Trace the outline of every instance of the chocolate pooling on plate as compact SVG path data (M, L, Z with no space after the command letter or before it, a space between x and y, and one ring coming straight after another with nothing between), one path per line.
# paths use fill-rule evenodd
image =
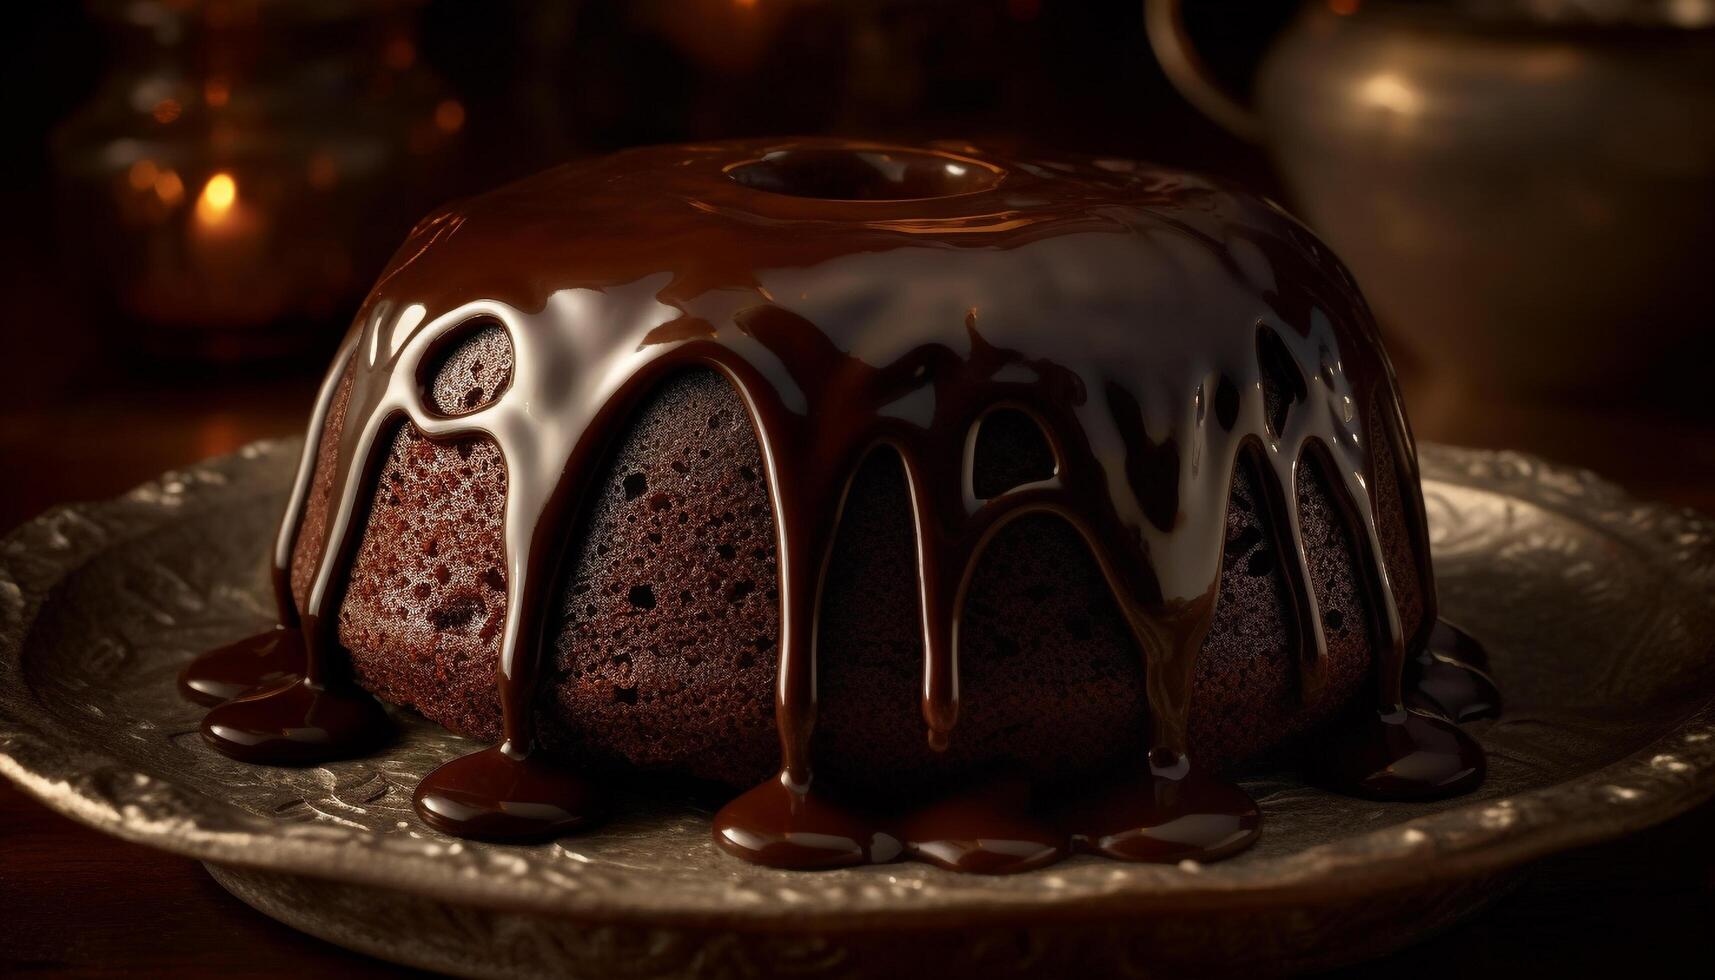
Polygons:
M386 713L353 682L334 627L390 431L403 422L431 441L490 438L504 460L504 618L498 676L503 742L431 772L415 792L424 821L449 833L500 840L553 837L599 815L601 791L539 745L533 708L570 540L603 457L652 388L690 368L713 368L737 390L761 448L777 537L780 631L775 713L782 753L778 775L732 800L714 817L715 840L734 855L780 867L830 867L911 857L972 872L1026 871L1078 849L1139 861L1211 860L1239 851L1256 837L1260 813L1242 791L1199 766L1186 737L1193 665L1214 617L1234 474L1253 467L1285 567L1301 697L1312 697L1324 681L1328 647L1295 501L1310 466L1323 472L1357 549L1362 596L1377 638L1372 695L1312 750L1311 770L1339 789L1380 798L1426 799L1468 791L1483 778L1482 750L1452 723L1497 710L1475 642L1445 626L1406 636L1378 529L1376 474L1385 463L1405 502L1407 532L1433 624L1433 580L1413 446L1371 317L1349 275L1313 236L1271 205L1208 181L1124 161L1016 161L963 146L901 147L833 140L652 147L557 169L435 214L414 230L367 300L322 387L273 561L281 628L197 660L180 681L189 696L213 703L203 734L219 750L248 761L304 765L367 750L386 737ZM925 805L843 797L816 779L816 620L826 565L852 476L871 452L896 453L906 476L915 536L923 650L920 697L926 752L958 739L960 610L977 558L999 530L1024 515L1051 513L1074 527L1095 558L1139 650L1149 707L1149 731L1112 733L1136 744L1130 769L1046 804L1013 780L953 786ZM1032 419L1053 455L1051 476L980 495L972 466L979 427L1001 410ZM425 395L437 365L464 338L499 326L513 347L511 376L494 397L448 414ZM331 448L333 501L304 608L293 602L289 573L318 457ZM343 384L346 423L330 436L325 421Z

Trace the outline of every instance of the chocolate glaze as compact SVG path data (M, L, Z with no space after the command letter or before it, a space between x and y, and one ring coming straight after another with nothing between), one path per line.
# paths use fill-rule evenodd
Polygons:
M1496 717L1501 711L1501 695L1488 670L1487 654L1476 640L1454 625L1440 619L1436 623L1427 640L1406 665L1406 702L1409 706L1459 722Z
M389 726L382 706L353 684L322 685L297 676L273 686L261 686L211 708L200 726L204 739L225 754L245 762L286 766L304 766L370 751L386 739Z
M955 870L993 874L1022 872L1049 864L1066 856L1072 849L1071 835L1035 807L1030 787L1022 781L996 781L949 795L904 816L892 825L903 856Z
M415 807L426 823L444 832L471 838L512 841L554 837L591 822L600 812L597 791L568 764L541 750L518 754L506 746L496 746L455 760L435 770L420 783L414 794Z
M433 215L413 232L367 300L323 387L274 558L282 625L302 627L306 677L217 707L204 730L221 750L297 762L304 744L255 738L328 703L363 704L346 684L334 624L384 434L404 421L434 441L486 435L505 458L506 613L498 672L504 743L436 770L416 794L425 821L452 833L509 839L549 835L580 824L598 808L589 788L536 751L532 714L552 595L585 488L603 452L651 386L693 364L723 372L745 402L765 461L778 538L781 632L776 704L782 759L779 775L731 801L715 818L716 841L746 859L784 867L826 867L911 857L977 872L1025 871L1080 847L1128 860L1214 859L1243 849L1257 834L1256 805L1194 765L1186 738L1192 667L1214 613L1230 484L1241 456L1255 461L1287 566L1303 692L1314 693L1322 679L1327 648L1298 523L1296 485L1312 453L1323 463L1358 547L1365 596L1379 639L1375 698L1320 760L1337 783L1364 795L1419 799L1467 790L1482 778L1481 750L1446 719L1408 710L1401 674L1422 638L1404 635L1377 532L1373 454L1363 414L1376 405L1401 487L1416 487L1415 453L1370 316L1348 275L1310 234L1272 206L1200 179L1122 161L1052 162L1004 159L967 146L904 148L832 140L655 147L557 169ZM930 748L957 737L959 608L974 562L993 533L1025 513L1057 513L1084 537L1101 568L1141 650L1152 723L1137 739L1136 769L1046 813L1005 784L965 790L898 816L840 800L817 782L809 749L816 716L815 623L824 568L851 475L871 451L898 452L907 474L916 531L924 649L920 707ZM1054 476L983 499L972 488L975 429L997 408L1021 410L1039 424L1057 461ZM504 392L460 415L440 414L424 397L439 356L475 330L497 323L509 333L516 367ZM302 613L292 607L287 573L335 389L349 377L347 418L334 449L333 507ZM1404 494L1425 600L1433 600L1421 499ZM357 749L378 731L352 707L353 728L314 747L331 755Z
M1481 782L1486 768L1485 756L1475 742L1443 718L1398 706L1391 710L1358 713L1353 723L1332 733L1326 743L1310 757L1308 768L1313 777L1341 792L1383 800L1431 800L1466 792Z
M302 634L297 628L281 626L206 653L193 661L178 675L178 687L181 695L189 700L212 707L261 687L272 687L303 676L305 669L305 654Z
M1122 860L1173 862L1189 859L1205 861L1226 857L1247 847L1254 839L1260 824L1260 813L1254 801L1236 787L1191 768L1183 755L1166 766L1152 765L1146 774L1120 777L1064 808L1059 817L1082 849Z

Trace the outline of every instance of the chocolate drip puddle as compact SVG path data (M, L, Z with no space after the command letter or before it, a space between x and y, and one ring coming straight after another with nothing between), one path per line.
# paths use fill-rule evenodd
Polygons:
M826 867L909 858L990 874L1030 869L1080 849L1128 860L1213 860L1243 849L1259 829L1255 803L1196 764L1187 733L1193 667L1215 615L1233 485L1241 461L1254 468L1289 589L1300 697L1314 699L1325 685L1327 641L1296 504L1305 472L1317 468L1356 547L1363 605L1373 620L1375 694L1320 751L1314 769L1350 792L1411 800L1467 791L1483 777L1481 749L1448 720L1493 710L1492 696L1458 689L1461 654L1405 635L1376 518L1379 471L1404 495L1415 570L1432 615L1432 581L1411 445L1368 313L1346 274L1303 229L1263 204L1191 178L1132 165L994 161L976 153L811 141L653 148L550 172L424 221L377 285L324 382L273 564L283 630L192 664L182 683L200 699L242 688L244 664L278 680L288 634L302 636L304 677L231 699L210 712L203 734L220 751L254 761L304 765L364 750L385 734L384 713L350 679L334 627L389 434L403 421L432 442L490 439L505 463L503 618L498 679L503 744L437 769L416 793L420 814L438 830L493 839L538 839L582 826L601 810L599 793L540 749L534 708L568 543L605 453L651 389L687 368L713 368L737 390L761 448L777 540L780 631L775 710L782 756L778 775L736 798L715 816L715 840L744 859L785 867ZM1009 781L950 788L910 813L838 799L818 782L811 744L816 722L815 635L825 569L853 475L871 452L895 453L904 470L912 515L923 650L919 697L926 751L943 752L959 738L959 623L974 565L993 536L1019 517L1047 513L1068 522L1092 553L1142 657L1149 731L1113 735L1137 742L1130 769L1048 806ZM1053 458L1052 475L979 498L972 461L982 420L1004 410L1035 422ZM503 329L514 353L510 376L448 416L424 398L432 367L474 330ZM330 504L300 617L289 576L319 458L331 458ZM344 384L343 422L332 435L327 421Z

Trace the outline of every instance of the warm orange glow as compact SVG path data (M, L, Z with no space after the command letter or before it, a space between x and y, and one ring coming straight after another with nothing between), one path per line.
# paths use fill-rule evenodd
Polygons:
M1347 16L1356 12L1361 4L1361 0L1328 0L1327 5L1329 10L1333 13L1340 16Z
M415 46L409 38L397 37L386 42L383 51L383 61L386 66L397 71L403 71L410 68L414 64L416 56Z
M225 413L219 413L205 419L196 425L193 437L198 455L202 457L221 455L235 451L246 441L242 427L235 416Z
M338 166L332 155L326 152L317 152L308 160L307 178L311 186L319 190L328 189L338 182Z
M757 0L734 0L735 6L742 8L753 8L757 5Z
M159 173L154 180L154 191L163 204L170 206L176 205L182 198L184 193L184 186L182 181L175 171L168 169Z
M152 160L145 160L136 161L128 170L128 182L133 189L140 192L153 189L160 174L158 169Z
M209 79L204 85L204 99L208 106L215 108L224 107L230 100L230 87L223 79Z
M225 220L237 200L237 184L231 175L222 172L212 176L205 185L196 203L196 216L200 222L210 225L218 224Z
M1372 106L1404 116L1415 116L1422 107L1422 94L1405 77L1389 72L1380 72L1365 80L1358 89L1357 94L1360 100Z
M150 113L156 121L162 124L170 124L180 116L182 108L178 101L171 99L163 99L157 103Z
M435 125L442 131L448 133L454 133L461 129L465 121L465 111L461 103L456 100L448 99L438 104L435 110L434 117Z

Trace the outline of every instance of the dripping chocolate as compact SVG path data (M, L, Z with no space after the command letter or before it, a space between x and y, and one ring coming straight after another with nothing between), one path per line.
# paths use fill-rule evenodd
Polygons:
M1430 798L1468 791L1483 778L1482 750L1453 723L1499 709L1473 640L1434 622L1433 576L1410 436L1371 317L1349 276L1309 233L1269 204L1209 181L1122 161L1016 161L964 146L905 148L827 139L648 148L558 169L432 215L413 232L368 298L321 389L272 563L281 627L196 661L181 680L187 694L213 704L203 734L220 751L248 761L306 765L371 749L386 737L386 713L358 684L340 644L338 617L389 434L402 424L431 442L486 438L503 459L504 620L498 632L500 744L430 773L415 794L424 821L448 833L502 840L542 838L573 830L599 815L603 796L574 763L550 755L537 735L540 683L571 541L612 443L654 390L689 368L716 372L737 394L760 448L775 539L779 631L774 703L779 772L731 801L714 818L716 843L744 859L786 867L830 867L911 857L952 868L993 873L1030 870L1079 849L1128 860L1217 859L1244 849L1261 826L1255 803L1198 762L1188 723L1196 661L1217 614L1229 513L1241 468L1256 474L1286 592L1296 690L1309 701L1328 684L1327 632L1297 504L1311 468L1325 483L1352 544L1375 653L1367 693L1311 745L1312 770L1334 787L1378 798ZM817 773L817 627L823 584L853 477L872 453L894 454L904 475L915 558L922 752L943 753L960 737L960 616L984 549L1014 521L1046 514L1071 526L1095 562L1129 633L1147 697L1147 731L1112 733L1133 746L1121 771L1048 796L1006 774L954 782L908 805L828 791ZM484 403L450 415L424 395L433 366L476 328L501 327L513 351L508 382ZM1044 477L979 497L972 459L983 422L1003 409L1031 420L1053 459ZM1377 511L1382 464L1401 498L1402 527L1424 611L1408 636ZM304 561L303 525L317 479L329 488L320 541ZM309 573L303 603L293 597L294 556Z

